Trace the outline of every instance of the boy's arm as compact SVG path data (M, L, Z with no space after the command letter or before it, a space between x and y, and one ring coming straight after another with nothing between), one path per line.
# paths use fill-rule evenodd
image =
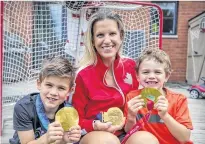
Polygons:
M136 116L134 115L130 115L130 113L128 111L128 102L131 98L131 96L129 92L126 97L126 102L124 108L124 115L126 118L126 120L124 128L125 132L128 132L136 123Z
M21 144L45 144L58 143L63 144L67 142L64 142L63 137L64 134L63 129L60 124L59 122L54 122L50 124L49 123L48 130L45 134L41 136L37 139L35 139L35 135L33 129L32 130L24 131L18 131L18 135L21 142Z
M191 131L188 129L183 125L176 121L172 116L167 113L162 119L172 135L179 141L182 142L186 142L190 140L190 137Z
M46 133L39 138L35 140L33 130L28 130L30 131L18 131L18 134L21 144L50 144L53 142L48 142L47 133ZM60 144L65 144L67 143L62 140L58 140L55 142L53 143Z
M30 97L26 96L26 97L22 99L17 102L14 108L13 119L13 124L14 130L16 130L18 134L18 136L22 144L26 144L31 141L35 140L35 135L33 129L33 125L32 116L33 108L34 106L32 102L30 102Z
M47 140L47 136L46 136L47 134L42 135L41 137L36 140L35 139L33 130L28 130L30 131L18 131L18 134L21 144L48 144Z
M127 132L136 124L136 117L131 116L127 116L125 125L124 129L126 133Z
M174 118L168 113L163 117L162 118L162 119L172 135L179 141L182 142L186 142L190 140L190 136L191 132L190 129L192 129L192 126L189 114L187 98L185 97L178 99L176 110L176 116Z
M62 140L55 143L56 144L62 144L62 142L67 143L75 143L79 141L81 137L81 130L80 126L74 126L70 128L69 131L64 132L63 139Z

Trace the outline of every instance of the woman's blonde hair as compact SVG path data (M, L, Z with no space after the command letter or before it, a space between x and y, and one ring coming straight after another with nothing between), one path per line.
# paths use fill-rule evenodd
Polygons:
M166 74L169 75L170 75L172 71L170 58L167 53L159 48L146 48L138 58L136 62L137 63L136 67L136 71L138 74L139 67L142 62L146 59L151 60L155 60L155 61L160 63L163 64L164 64L164 69Z
M107 12L103 11L105 12L99 12L92 15L90 19L88 24L88 28L85 37L85 52L81 60L80 59L79 67L86 67L86 66L94 64L94 66L97 62L97 58L96 51L93 44L93 38L94 40L93 33L94 33L93 28L96 23L96 22L101 21L107 19L113 20L117 23L119 31L120 31L122 42L123 42L125 32L123 23L119 15L115 14L111 12ZM122 44L118 53L121 54Z

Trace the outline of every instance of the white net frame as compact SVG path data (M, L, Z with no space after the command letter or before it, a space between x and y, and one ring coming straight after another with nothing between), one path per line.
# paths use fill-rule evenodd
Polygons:
M61 55L69 58L72 63L75 64L79 61L84 51L84 43L83 38L87 28L87 21L92 14L96 11L106 11L108 10L117 13L125 23L126 35L123 48L123 54L134 59L139 55L144 48L151 47L161 47L162 31L162 10L155 4L131 1L131 2L126 1L126 2L121 1L116 2L90 1L74 1L60 2L12 1L5 1L3 4L3 33L2 31L3 42L1 47L2 51L1 55L3 60L1 68L2 74L2 81L1 86L2 90L2 101L3 107L9 104L14 103L22 97L29 93L37 91L35 85L42 60L46 57L54 55Z

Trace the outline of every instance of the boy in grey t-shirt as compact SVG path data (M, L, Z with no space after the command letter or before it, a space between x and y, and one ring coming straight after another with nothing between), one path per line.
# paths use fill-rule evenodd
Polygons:
M13 139L10 139L10 143L19 143L26 144L30 142L43 143L57 143L61 144L71 142L78 142L81 136L81 131L79 126L75 126L71 128L68 132L64 132L63 128L59 122L55 121L55 115L58 110L63 107L68 95L71 90L73 86L75 74L75 70L66 58L60 57L52 57L54 58L45 59L42 66L37 83L37 87L40 93L36 93L26 96L17 102L14 108L13 121L14 128L15 132Z

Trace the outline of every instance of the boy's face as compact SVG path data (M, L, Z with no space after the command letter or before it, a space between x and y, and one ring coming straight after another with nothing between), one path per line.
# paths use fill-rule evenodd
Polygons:
M146 59L142 61L139 67L138 74L138 80L143 87L148 87L155 88L161 91L162 91L163 86L166 81L167 83L167 81L169 77L170 76L165 73L165 68L164 64L162 64L153 59L147 60L149 59Z
M59 106L61 104L66 100L69 93L70 87L70 82L69 78L60 77L56 76L48 76L50 77L46 77L42 82L38 81L37 82L37 87L40 92L41 99L44 105L44 107L46 111L51 110L57 110L57 109Z

